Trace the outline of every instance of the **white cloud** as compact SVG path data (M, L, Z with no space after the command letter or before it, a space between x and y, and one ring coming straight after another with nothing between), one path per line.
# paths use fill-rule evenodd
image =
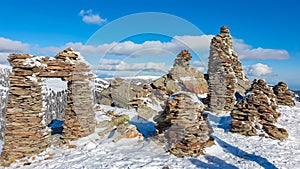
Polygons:
M7 64L7 56L11 53L28 53L29 51L30 45L22 42L21 41L17 41L1 37L0 38L0 64Z
M43 54L51 52L56 53L62 50L67 47L70 47L78 51L81 51L83 55L92 56L96 56L108 54L111 55L119 55L129 57L136 57L148 55L157 56L163 56L171 54L172 55L177 55L180 51L184 49L191 48L195 51L209 51L209 42L212 35L202 35L200 36L175 36L170 42L152 41L146 41L140 44L135 43L131 41L119 42L114 42L100 45L96 46L88 45L84 45L80 42L74 42L76 43L71 42L67 43L64 47L50 47L37 49L38 53Z
M35 46L34 49L36 54L39 55L52 54L54 55L61 51L65 49L65 47L56 47L52 46L41 48L37 46Z
M261 63L257 63L257 64L249 66L245 66L243 69L245 73L247 76L258 77L269 75L272 73L272 68L267 65Z
M105 59L101 59L98 66L97 64L94 68L96 70L118 71L144 71L163 72L167 72L169 68L165 63L157 63L153 62L141 63L127 63L123 61L119 60Z
M146 41L140 44L135 43L131 41L119 42L114 42L100 45L96 46L89 45L85 45L80 42L70 42L65 45L61 47L57 47L37 48L36 50L38 54L55 54L67 47L71 47L77 51L81 51L84 56L93 56L116 55L130 57L141 57L147 55L157 56L176 55L183 49L191 49L197 52L209 52L210 41L213 35L201 35L199 36L174 36L170 42L152 41ZM240 39L233 39L234 48L239 56L240 59L245 60L255 60L278 59L288 59L290 54L285 50L268 49L260 48L255 48L245 43ZM208 55L204 55L200 58L208 59Z
M81 10L79 13L79 14L82 18L82 21L88 24L95 24L100 25L108 21L106 20L108 19L104 19L99 16L99 14L94 14L92 10L90 9L88 10Z
M120 60L104 59L103 59L99 61L99 64L102 65L117 65L121 64L122 61Z
M127 70L138 71L149 71L160 72L164 72L168 71L169 67L164 64L166 63L153 63L155 62L139 63L132 64L128 63L122 62L120 64L116 66L117 70L124 70L129 71Z
M184 44L188 47L194 50L199 51L208 51L210 46L210 42L214 35L201 35L199 36L174 36L173 40L172 41L173 43L177 43L179 42Z
M245 60L262 60L273 59L278 60L289 59L289 54L286 50L270 49L265 49L260 47L256 48L254 48L251 46L247 44L246 45L242 39L233 39L233 46L239 56L240 59Z
M9 39L1 37L0 38L0 53L6 53L19 52L23 53L24 52L29 52L29 49L30 45L25 43L19 42L21 41L16 41Z
M207 65L207 63L199 61L196 61L192 62L192 65L196 67L206 67Z

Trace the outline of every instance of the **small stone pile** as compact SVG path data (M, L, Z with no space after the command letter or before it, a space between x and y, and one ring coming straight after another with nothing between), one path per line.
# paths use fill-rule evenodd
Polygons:
M229 30L226 26L222 26L219 34L214 37L211 42L209 60L208 68L209 82L210 108L212 112L231 111L234 106L235 100L235 93L238 92L244 94L246 89L250 86L249 80L244 76L242 69L242 65L238 58L237 54L232 48L231 36Z
M290 106L291 107L295 106L295 101L293 99L293 93L292 91L288 89L288 85L287 84L283 82L279 82L276 86L274 86L273 90L275 95L277 96L277 101L278 105Z
M204 153L204 148L209 146L213 144L213 140L210 136L212 132L212 129L209 124L206 120L206 116L202 114L204 106L198 99L196 95L192 93L188 92L179 92L170 96L170 97L167 103L167 106L163 113L156 119L157 123L157 133L159 138L166 146L167 151L178 157L191 156L197 156Z
M93 76L88 66L80 55L69 48L59 53L53 60L49 57L37 57L26 54L13 54L9 55L8 60L12 67L12 72L9 78L10 83L9 94L6 113L6 126L4 142L1 161L1 165L8 165L15 160L28 156L35 155L45 150L50 144L48 138L50 132L46 125L46 110L43 101L43 82L42 78L61 78L68 81L68 92L66 113L64 119L64 138L72 140L85 136L93 132L95 127L93 104L91 85L90 80Z
M266 81L263 79L258 79L260 80L254 79L252 83L250 88L248 90L247 88L247 93L248 93L252 91L260 91L264 93L269 99L270 97L270 104L274 110L278 108L276 100L276 96L273 91L271 87L267 85Z
M251 87L251 91L249 90L246 96L236 104L234 108L231 112L232 121L231 126L231 131L237 133L249 136L259 135L260 136L270 137L276 139L282 140L288 137L288 134L286 130L282 128L279 128L274 125L277 121L277 120L280 115L276 110L276 103L275 96L271 88L266 83L264 80L261 79L257 81L254 81Z

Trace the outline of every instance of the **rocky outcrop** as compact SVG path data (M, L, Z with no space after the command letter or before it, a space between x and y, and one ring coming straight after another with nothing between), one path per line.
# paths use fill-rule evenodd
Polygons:
M291 107L295 106L295 101L293 99L293 94L294 94L290 89L289 91L288 86L287 84L283 82L279 82L276 86L273 87L274 94L276 95L277 99L278 106L279 105L289 106Z
M90 72L90 68L80 55L71 49L67 49L58 54L54 59L49 57L38 57L27 54L13 54L9 55L8 60L12 67L12 72L9 78L10 83L9 94L6 113L6 125L4 142L1 161L2 164L8 164L18 159L28 156L35 155L45 150L50 144L48 140L50 133L46 123L45 106L43 103L43 82L42 78L51 78L53 77L68 81L68 87L67 106L64 121L64 139L71 140L85 136L93 132L95 127L92 94L90 80L94 76Z
M103 114L108 120L106 120L99 122L98 121L97 128L99 128L102 130L97 134L102 137L108 134L109 134L108 137L112 139L115 143L116 142L123 138L135 138L133 137L143 138L142 134L139 133L136 127L130 124L129 125L130 117L121 113L117 113L116 111L108 111Z
M272 138L282 140L288 137L288 133L285 129L276 127L275 124L277 120L280 115L276 110L277 107L276 102L276 98L271 87L268 86L264 80L261 79L257 81L255 79L253 83L247 94L244 98L238 101L234 108L231 112L232 121L231 126L231 132L233 132L245 135L250 136L258 135Z
M108 88L104 89L100 94L100 100L98 100L98 103L101 104L108 105L116 107L125 108L132 108L132 106L128 103L135 98L136 98L137 92L134 91L141 88L140 87L126 82L124 82L124 79L118 78L116 78L110 83Z
M204 106L198 99L196 95L192 93L186 92L179 92L170 96L167 102L167 106L163 113L156 119L157 125L157 133L159 138L163 143L167 143L166 147L167 151L174 155L178 157L191 156L197 156L204 153L204 148L213 144L213 140L210 136L212 130L210 126L206 120L206 116L202 114Z
M244 95L246 90L250 85L249 81L244 75L242 69L242 65L238 58L237 54L232 48L231 36L229 30L225 25L221 29L220 34L217 35L212 39L210 49L209 62L208 66L209 84L210 106L211 111L217 113L223 111L230 111L233 109L236 98L235 97L235 93L238 92Z

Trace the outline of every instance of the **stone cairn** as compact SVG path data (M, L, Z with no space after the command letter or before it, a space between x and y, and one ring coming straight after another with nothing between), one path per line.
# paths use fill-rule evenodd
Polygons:
M219 34L214 37L211 42L209 60L208 66L209 84L210 108L212 112L231 111L234 106L235 100L235 93L238 92L241 94L244 94L246 89L250 86L249 80L245 76L242 70L242 65L238 58L237 54L232 48L231 36L229 30L226 26L222 26Z
M273 90L275 95L277 96L277 101L278 105L290 106L291 107L295 106L295 101L293 99L293 93L292 91L288 89L288 85L287 84L283 82L279 82L276 86L274 86Z
M206 120L206 115L203 115L202 113L204 106L198 99L194 93L186 92L179 92L174 94L168 99L166 108L157 120L157 132L159 140L166 145L166 149L172 154L178 157L191 156L197 156L204 153L204 148L209 146L213 144L213 140L210 136L212 132L212 129L209 124Z
M43 151L51 144L48 140L50 133L49 129L46 125L45 120L45 108L43 107L42 90L43 82L42 78L61 78L68 81L68 97L66 113L64 119L64 139L76 139L87 135L93 132L95 127L91 87L87 80L93 76L89 71L90 70L79 54L69 48L58 54L55 59L47 57L37 57L27 54L12 54L8 56L8 60L12 67L12 72L9 78L10 83L9 94L6 113L6 125L3 149L1 156L1 165L9 165L17 159L38 154Z
M270 137L276 139L282 140L288 137L287 131L283 128L279 128L274 125L277 121L277 120L280 115L276 110L277 107L276 102L276 97L273 92L272 88L268 86L264 80L260 79L261 80L254 80L254 81L246 96L236 104L234 108L231 112L232 120L231 127L231 131L237 133L249 136L259 135L260 136Z
M175 60L172 68L169 72L169 73L156 80L151 84L152 88L161 90L169 96L173 94L175 92L183 90L183 91L187 91L199 94L207 93L208 91L208 86L203 74L201 72L197 72L195 68L190 67L190 61L192 58L188 50L182 50L177 56Z

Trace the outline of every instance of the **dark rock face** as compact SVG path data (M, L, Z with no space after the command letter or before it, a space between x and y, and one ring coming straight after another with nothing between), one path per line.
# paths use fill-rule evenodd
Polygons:
M277 101L278 105L290 106L291 107L295 106L295 101L293 99L293 94L294 94L290 89L289 91L288 86L287 84L283 82L279 82L276 86L274 86L273 90L275 95L277 96Z
M204 153L204 148L209 146L213 144L213 140L210 136L212 132L212 130L209 124L206 120L206 116L202 114L204 106L198 99L196 95L192 93L186 92L179 92L174 94L169 98L167 102L167 106L163 113L156 119L157 123L157 132L158 136L163 142L167 144L166 149L172 154L178 157L191 156L197 156Z
M268 86L264 80L261 79L257 81L255 79L246 96L236 104L234 108L231 112L232 119L231 128L231 132L233 132L245 135L250 136L258 135L272 138L282 140L288 137L288 134L286 130L282 128L279 128L274 125L277 121L277 120L280 115L276 110L277 107L276 102L276 97L273 92L272 88Z
M232 48L231 36L229 30L226 26L222 26L220 32L220 33L213 38L211 42L209 60L208 68L209 84L210 106L211 111L217 113L223 111L231 111L234 106L234 103L236 99L234 96L236 91L242 94L245 94L246 89L249 88L250 84L249 80L244 76L242 69L242 65L238 58L237 54Z

